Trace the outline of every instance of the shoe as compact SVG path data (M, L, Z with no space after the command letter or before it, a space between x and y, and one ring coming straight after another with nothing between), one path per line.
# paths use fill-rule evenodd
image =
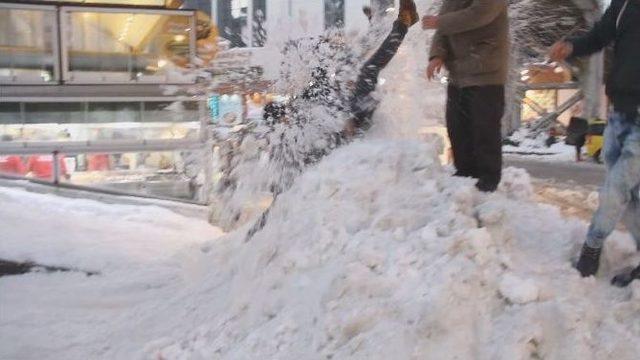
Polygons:
M580 273L582 277L586 277L593 276L598 272L602 248L592 248L585 244L584 244L581 251L580 257L576 265L576 268Z
M476 187L479 191L484 192L494 192L497 190L498 186L497 182L488 181L484 179L480 179L476 184Z
M460 171L456 171L453 175L455 177L463 177L467 178L468 177L472 177L472 175L468 173Z
M413 0L400 0L400 9L399 11L398 20L408 27L406 28L410 27L419 21L419 17L415 3Z
M631 271L627 271L623 273L617 275L612 279L611 284L620 288L626 287L631 284L635 280L640 280L640 265Z

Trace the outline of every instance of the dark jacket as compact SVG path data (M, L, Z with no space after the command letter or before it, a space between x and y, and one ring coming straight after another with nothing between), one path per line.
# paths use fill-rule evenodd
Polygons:
M586 35L570 40L574 48L572 56L579 57L596 53L613 42L615 47L612 70L607 81L607 93L616 111L635 113L640 105L640 0L629 0L625 8L625 0L613 0L603 16Z
M441 57L450 73L450 80L453 85L460 87L491 85L502 85L506 82L508 70L509 46L509 29L507 12L508 0L445 0L441 8L439 18L439 25L432 42L430 54L430 59L434 57Z

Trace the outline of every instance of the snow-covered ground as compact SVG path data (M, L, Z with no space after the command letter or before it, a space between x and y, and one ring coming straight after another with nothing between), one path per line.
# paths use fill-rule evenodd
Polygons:
M532 193L526 172L508 168L500 192L490 195L478 193L469 180L453 178L441 167L432 145L407 141L367 140L339 149L296 181L292 189L278 199L266 227L247 244L241 230L222 236L208 225L154 207L116 206L1 188L1 227L5 229L0 256L101 271L101 275L88 277L78 273L31 274L0 278L0 358L5 359L391 359L520 359L539 358L636 359L640 349L640 283L621 290L608 286L608 279L618 268L633 264L635 247L628 235L616 233L607 244L603 271L597 279L581 279L569 264L585 234L585 222L564 219L557 208L528 200Z
M157 360L208 359L506 359L637 359L640 349L640 281L625 289L612 288L607 281L618 269L640 262L633 242L627 234L616 232L606 244L602 270L597 278L581 279L571 265L587 230L584 220L563 217L560 208L532 201L533 191L526 172L508 168L499 192L488 195L477 192L472 181L453 177L440 164L436 142L411 140L422 129L442 122L443 85L427 85L423 77L427 36L415 26L399 54L382 75L387 81L379 93L383 101L367 138L338 149L304 173L277 199L264 229L245 243L245 228L225 234L203 222L151 206L115 205L0 188L0 257L100 272L92 277L79 272L37 273L0 278L0 359L18 360L31 359L149 359ZM424 5L432 1L421 1L421 13L429 13Z

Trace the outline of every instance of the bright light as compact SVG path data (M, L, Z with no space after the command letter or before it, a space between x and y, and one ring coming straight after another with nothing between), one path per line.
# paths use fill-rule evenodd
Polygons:
M389 13L390 12L396 11L395 10L395 8L393 7L389 7L391 8L387 8L385 11Z
M175 35L174 38L174 40L178 42L182 42L186 40L186 36L184 35Z
M45 82L47 82L51 81L51 76L49 72L47 71L41 71L41 76Z
M167 65L167 61L163 59L159 59L161 60L158 60L157 65L160 69L161 68Z
M386 83L386 79L384 78L380 78L379 80L379 84L382 85L384 85Z
M554 69L554 73L559 74L564 72L564 69L561 67L557 67L555 68Z

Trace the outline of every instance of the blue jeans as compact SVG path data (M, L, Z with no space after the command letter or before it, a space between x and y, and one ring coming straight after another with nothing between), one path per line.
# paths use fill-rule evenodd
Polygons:
M605 239L614 231L618 221L622 220L636 242L640 251L640 115L612 113L605 132L604 156L607 168L607 174L605 183L600 193L600 205L594 216L587 235L587 246L594 248L602 248Z

